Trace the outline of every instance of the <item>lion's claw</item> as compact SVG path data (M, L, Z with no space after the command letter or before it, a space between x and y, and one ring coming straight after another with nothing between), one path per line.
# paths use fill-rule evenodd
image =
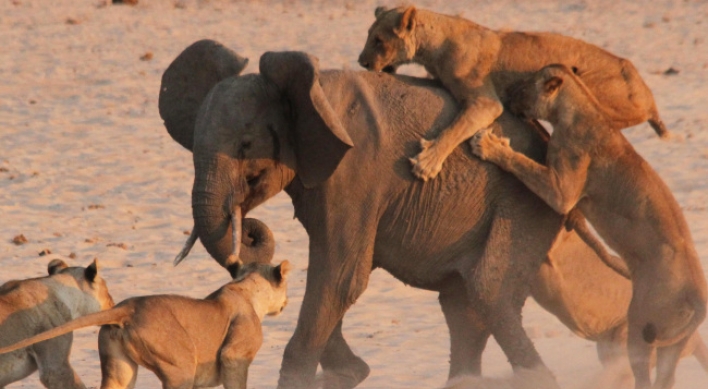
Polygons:
M413 158L409 158L409 160L413 166L412 171L415 176L425 181L435 178L442 169L442 163L445 158L440 159L436 150L434 141L424 139L420 139L420 143L422 150L418 155Z
M473 154L484 160L490 159L492 155L502 151L504 149L510 148L510 139L505 137L499 137L493 134L491 130L486 129L480 131L470 139L470 143Z

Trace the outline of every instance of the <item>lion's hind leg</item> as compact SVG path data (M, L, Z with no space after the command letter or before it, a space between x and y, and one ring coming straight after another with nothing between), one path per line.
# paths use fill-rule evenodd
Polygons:
M658 348L657 353L656 379L655 380L654 387L660 389L669 389L673 387L675 380L675 371L679 360L689 338L687 337L681 341L670 346Z
M101 389L134 389L138 370L138 364L129 357L125 352L120 341L111 337L111 328L107 326L103 326L99 332L99 353L102 377L101 384Z

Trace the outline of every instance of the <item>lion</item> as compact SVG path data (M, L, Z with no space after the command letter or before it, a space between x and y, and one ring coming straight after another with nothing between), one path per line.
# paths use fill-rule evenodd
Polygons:
M82 317L12 345L0 348L0 353L9 352L89 326L100 325L99 338L99 352L102 376L101 389L134 388L139 364L155 373L166 389L212 387L223 384L226 389L246 389L248 369L262 343L261 321L265 315L279 315L287 303L286 287L290 265L287 260L275 267L265 264L251 263L234 270L235 278L202 300L174 295L151 295L126 299L111 309Z
M554 64L543 68L519 86L510 107L513 112L534 120L545 120L551 123L554 129L549 141L545 167L513 150L506 141L485 130L474 136L471 142L474 154L513 174L557 212L564 215L577 206L605 242L625 260L632 279L632 296L628 309L628 350L637 388L648 388L650 384L650 355L657 348L657 376L654 388L670 388L673 384L676 365L686 343L706 316L707 287L705 277L686 222L679 206L667 186L650 166L632 147L618 129L618 123L607 116L601 104L579 77L566 65Z
M632 296L632 284L629 280L609 268L595 257L588 255L579 235L562 231L558 238L558 243L551 250L530 284L531 297L546 310L554 315L567 327L578 336L596 343L598 357L605 370L604 374L616 383L612 388L627 387L634 386L627 358L627 312ZM682 357L694 356L708 373L708 349L697 330L690 338L682 352ZM617 263L625 263L621 258L614 258Z
M410 160L413 165L413 173L423 181L436 177L442 169L443 162L458 145L482 129L490 126L503 111L503 105L509 98L509 87L547 64L561 63L575 70L589 88L598 96L603 110L619 129L648 121L660 137L668 137L669 133L659 115L652 93L630 61L616 56L594 45L579 40L553 33L507 32L491 30L463 18L439 14L409 6L390 9L378 7L375 12L376 20L370 28L365 46L358 59L361 66L374 71L393 71L402 64L413 62L424 66L428 73L439 80L461 105L461 111L451 125L443 130L432 140L421 139L422 152Z
M113 307L114 303L104 280L98 275L98 264L95 259L88 267L70 267L60 259L54 259L48 263L48 276L23 280L11 280L0 286L0 347L4 347L80 317ZM60 336L21 350L6 354L0 356L0 388L22 379L39 370L41 384L51 389L87 389L71 366L69 359L73 337L68 330Z

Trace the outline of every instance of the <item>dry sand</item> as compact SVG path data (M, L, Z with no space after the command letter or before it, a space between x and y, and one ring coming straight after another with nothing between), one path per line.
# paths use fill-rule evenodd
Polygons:
M190 200L193 171L191 154L169 139L156 108L161 73L182 49L201 38L214 38L252 59L247 72L256 71L259 55L266 50L304 50L319 57L322 68L355 68L377 0L293 1L141 0L140 6L101 6L102 0L7 0L0 2L0 281L44 275L48 259L37 254L45 248L64 256L75 253L72 264L87 264L97 256L116 301L140 294L177 293L201 298L229 279L199 245L185 264L173 269L171 262L192 226ZM596 1L434 0L416 2L420 6L466 17L493 28L554 31L590 41L633 61L655 94L661 115L676 136L670 141L660 141L646 124L625 131L626 136L667 182L684 211L705 269L708 263L708 1ZM372 373L361 388L436 388L446 383L449 336L434 293L409 288L382 271L374 271L367 291L345 317L345 335L355 351L371 365ZM290 290L291 302L283 315L264 321L265 342L251 369L248 388L272 388L276 385L283 349L293 331L302 297L307 266L307 235L293 216L290 199L282 193L251 213L271 226L277 241L276 260L290 259L296 268ZM593 343L577 338L530 299L525 309L524 323L548 366L554 371L562 388L592 388L600 369ZM71 360L88 387L98 387L100 374L96 345L96 328L77 331ZM679 363L677 389L708 388L708 376L691 357ZM497 345L491 340L483 362L486 375L506 375L511 369ZM143 368L138 379L138 388L159 388L159 381ZM8 388L42 388L36 375ZM13 237L22 233L30 242L19 246L10 243ZM407 66L406 71L421 76L422 70ZM708 321L699 330L708 339ZM678 75L661 74L672 67Z

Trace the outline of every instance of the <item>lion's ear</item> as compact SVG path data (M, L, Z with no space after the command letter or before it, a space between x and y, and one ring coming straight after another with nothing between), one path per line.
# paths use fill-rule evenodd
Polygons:
M243 263L240 259L239 259L227 266L227 270L233 279L236 279L239 275L240 271L244 264Z
M86 267L84 271L84 275L85 279L89 282L94 282L95 279L98 273L98 265L96 257L91 264L87 267Z
M563 83L563 79L559 77L555 76L545 81L544 86L544 92L547 94L553 94L558 91L558 90Z
M415 26L415 19L417 11L414 6L409 6L403 13L400 18L398 27L397 27L395 32L399 35L409 33L412 31Z
M53 275L58 273L62 270L67 268L68 266L63 260L59 259L54 259L49 262L47 270L49 275Z
M279 283L286 279L288 275L291 270L291 266L288 260L284 260L280 265L276 266L273 270L273 275L275 280Z
M384 6L377 6L375 10L375 16L377 19L386 12L388 11L388 8Z

